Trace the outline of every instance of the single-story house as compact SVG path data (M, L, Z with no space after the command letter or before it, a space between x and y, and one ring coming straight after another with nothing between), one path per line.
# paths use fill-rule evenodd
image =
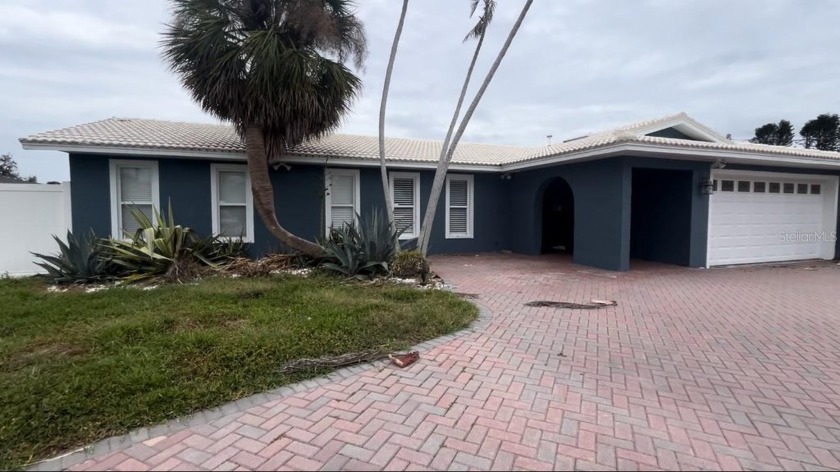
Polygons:
M430 245L430 253L475 253L508 250L529 255L562 250L572 254L576 263L620 271L629 270L631 258L697 267L778 261L836 258L837 253L839 153L736 142L682 113L540 147L524 147L465 143L458 147L447 179ZM256 254L283 249L254 215L243 144L230 126L114 118L21 138L24 149L55 150L70 153L73 230L118 236L133 226L127 207L135 204L146 211L172 203L177 221L201 232L245 237ZM279 221L295 234L312 239L323 236L327 228L384 205L379 170L377 137L336 134L298 146L272 172ZM415 235L426 207L441 142L388 138L386 150L397 216L410 238Z

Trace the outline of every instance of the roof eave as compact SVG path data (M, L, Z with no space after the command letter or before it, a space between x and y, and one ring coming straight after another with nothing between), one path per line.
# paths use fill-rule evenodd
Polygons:
M623 155L632 155L683 160L699 160L713 162L720 160L735 164L746 164L785 167L840 169L840 159L800 156L788 156L744 150L685 147L666 144L631 142L625 142L611 143L583 150L553 155L502 165L501 170L505 172L517 171L556 165L566 164Z
M458 172L510 172L624 155L642 155L650 157L689 160L702 160L712 162L722 159L730 163L807 168L840 169L840 159L800 156L786 156L749 150L733 150L676 146L665 144L622 141L587 149L506 164L477 164L451 163L450 170ZM244 152L149 148L84 144L31 142L22 140L23 148L29 150L49 150L76 153L103 154L121 156L199 159L218 161L246 161ZM284 157L282 163L292 164L327 165L352 167L379 167L378 159L335 156L323 156L308 154L293 154ZM437 161L400 160L390 159L387 166L394 169L436 169Z
M70 153L144 157L198 159L217 161L247 161L245 152L225 151L191 150L164 148L131 147L121 146L99 145L68 143L47 143L20 140L24 150L45 150L58 151ZM293 164L326 165L364 167L379 167L378 159L370 159L339 156L323 156L308 154L291 154L283 157L282 161L272 165ZM389 159L388 168L403 169L428 169L433 170L437 168L437 161L399 160ZM478 164L452 163L449 168L454 171L477 172L499 172L502 166L498 164Z

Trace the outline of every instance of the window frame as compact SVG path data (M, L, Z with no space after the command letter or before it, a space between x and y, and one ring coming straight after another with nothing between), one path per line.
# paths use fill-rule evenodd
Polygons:
M212 231L213 235L220 235L221 231L221 219L220 210L223 205L219 200L219 172L243 172L245 175L245 204L225 204L225 206L240 207L245 205L246 213L246 233L244 237L226 236L220 236L220 239L232 241L237 240L247 243L254 243L254 216L253 193L251 186L250 174L247 165L233 164L211 164L211 211Z
M143 202L138 204L145 205L151 204L154 210L160 211L160 183L159 166L157 160L128 160L110 159L109 164L110 196L111 218L111 237L117 239L123 240L130 239L122 230L122 205L129 202L122 202L120 197L121 193L120 170L124 168L147 168L152 170L152 198L151 202Z
M474 209L475 205L474 192L474 175L447 175L445 185L445 239L470 239L474 238ZM450 226L450 211L452 207L450 201L451 194L450 185L452 180L463 181L467 182L467 233L452 233ZM457 208L464 208L460 206Z
M401 240L407 240L416 239L419 233L420 225L420 174L409 172L391 172L389 175L389 182L392 207L394 209L398 208L395 198L395 179L411 179L413 182L413 197L414 201L413 208L413 225L415 232L411 233L404 232L399 238ZM403 208L408 206L399 206Z
M359 169L334 168L325 168L325 188L324 201L325 205L324 220L325 236L329 238L332 218L332 196L331 192L332 184L331 180L334 175L352 176L354 180L354 193L353 216L355 222L357 218L356 215L360 214L361 201L360 200L360 173Z

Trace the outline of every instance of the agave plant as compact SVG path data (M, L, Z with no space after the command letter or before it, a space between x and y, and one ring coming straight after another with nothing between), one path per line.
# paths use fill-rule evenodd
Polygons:
M95 235L93 231L79 237L68 231L66 235L66 243L56 236L53 236L59 247L59 251L56 255L32 254L44 261L35 263L46 270L50 279L54 282L59 284L70 283L82 283L99 281L113 277L115 273L113 264L105 246L100 238Z
M217 235L197 239L192 249L194 253L201 254L205 260L209 261L212 265L224 265L233 260L238 258L247 257L250 245L238 238L228 238Z
M399 237L404 233L405 229L397 229L395 223L389 222L388 216L381 210L373 210L364 217L357 215L357 222L358 239L362 251L366 256L368 260L389 262L399 250Z
M352 223L341 227L331 229L330 236L323 244L325 262L321 266L325 269L348 276L362 278L369 274L375 274L381 272L387 272L387 261L369 260L363 249L359 232L353 222Z
M373 212L363 217L357 214L356 222L352 222L339 228L332 228L329 236L322 244L325 261L320 265L325 269L348 276L357 277L364 277L388 272L388 263L396 253L398 248L398 239L402 232L393 225L382 212Z
M215 267L235 257L241 256L246 251L246 245L240 242L223 240L217 236L202 238L190 228L176 224L170 201L168 210L165 215L154 209L154 217L150 218L137 208L131 208L131 214L140 226L130 240L110 240L108 245L114 254L114 262L125 269L127 273L126 280L130 282L159 277L174 281L181 281L195 276L202 266Z

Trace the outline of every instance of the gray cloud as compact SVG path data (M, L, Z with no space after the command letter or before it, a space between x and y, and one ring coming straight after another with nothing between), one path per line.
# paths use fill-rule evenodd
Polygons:
M467 140L507 144L540 145L550 133L558 139L684 110L719 131L747 139L757 125L786 118L799 125L821 112L840 112L836 83L840 70L834 49L840 38L835 22L840 15L840 3L830 0L814 0L805 5L794 0L712 0L700 2L646 1L543 0L536 3L468 130ZM158 36L169 16L166 0L5 0L0 7L0 50L4 56L0 72L0 152L13 151L25 174L37 174L41 181L69 178L66 159L61 153L22 151L16 139L31 133L116 116L125 116L212 122L192 101L159 58ZM474 45L461 42L470 25L467 0L412 0L389 101L388 131L391 136L441 139L445 131ZM400 2L393 0L360 0L359 11L367 26L371 53L363 75L365 90L342 129L347 133L375 134L382 79ZM479 77L488 68L522 2L502 0L479 69Z

